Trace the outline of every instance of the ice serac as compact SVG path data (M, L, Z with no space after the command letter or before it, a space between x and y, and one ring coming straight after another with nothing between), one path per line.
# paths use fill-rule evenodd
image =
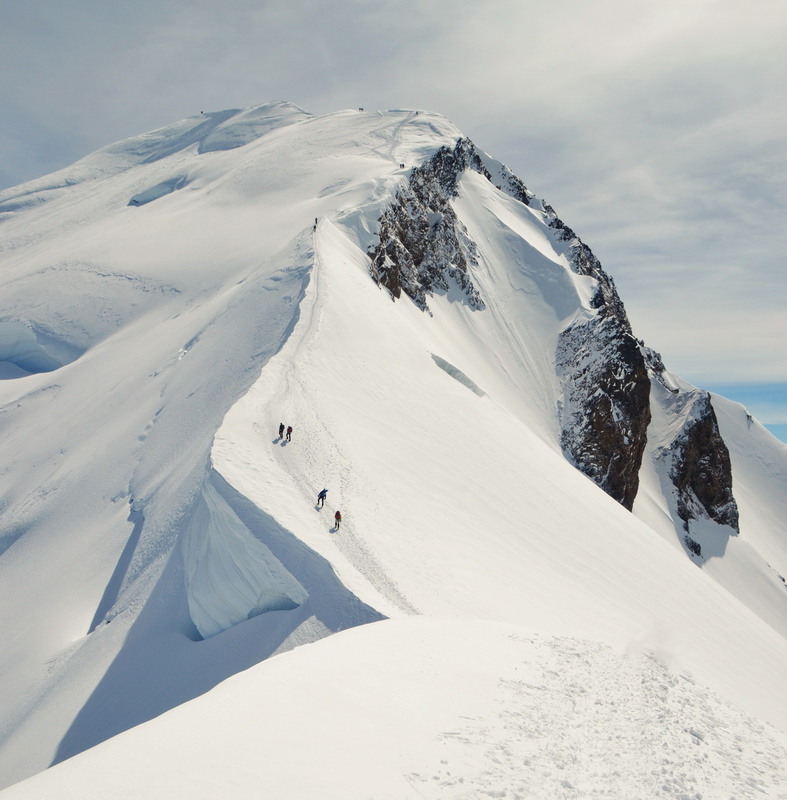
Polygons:
M256 539L214 488L207 478L196 501L183 538L183 547L188 605L192 620L203 639L215 635L246 619L271 611L291 610L307 600L307 592L262 543Z

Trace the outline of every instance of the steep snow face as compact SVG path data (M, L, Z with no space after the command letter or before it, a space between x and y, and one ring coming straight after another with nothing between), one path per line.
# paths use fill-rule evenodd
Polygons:
M622 651L648 649L766 719L787 719L781 691L787 669L784 608L772 590L759 592L762 573L787 574L779 533L766 536L745 553L734 536L703 565L725 590L687 559L677 539L664 463L655 457L675 419L655 404L643 462L647 488L638 520L565 461L566 428L593 416L599 385L606 414L624 419L617 435L639 441L625 397L639 399L640 375L628 380L619 361L597 359L595 336L572 338L565 331L609 331L609 353L633 342L612 287L582 243L504 167L469 144L448 121L423 111L341 112L317 118L284 103L205 115L106 148L57 175L0 194L4 350L9 379L0 382L4 451L0 576L8 598L0 610L4 639L0 659L0 777L7 784L151 718L271 655L383 617L430 615L465 621L481 617L568 637L596 639ZM592 452L599 475L611 445L590 451L600 429L587 424L576 452ZM764 494L741 505L741 530L777 519L751 513ZM761 473L732 456L736 484L756 486ZM699 536L701 493L684 497L692 536ZM776 468L767 486L774 494L787 478ZM281 421L295 427L291 442L277 436ZM325 509L314 504L322 487L330 489ZM398 259L405 268L397 282L389 279ZM345 516L340 530L332 524L336 508ZM684 459L690 478L697 461Z
M538 199L506 168L478 151L469 140L459 140L453 148L443 147L422 167L413 169L405 186L398 191L396 200L380 218L380 242L370 250L373 277L397 299L403 292L425 311L427 294L457 291L474 310L484 310L485 302L470 276L479 272L478 247L454 212L452 202L459 194L460 176L471 170L528 208L542 225L540 254L551 261L553 275L566 268L591 279L590 296L581 303L569 286L541 287L545 300L552 301L565 326L560 330L556 350L556 370L563 390L559 402L562 446L572 463L628 509L632 508L639 481L639 472L650 417L649 400L650 382L643 355L633 337L625 311L612 282L587 246L560 220L552 208ZM552 384L552 376L540 376Z

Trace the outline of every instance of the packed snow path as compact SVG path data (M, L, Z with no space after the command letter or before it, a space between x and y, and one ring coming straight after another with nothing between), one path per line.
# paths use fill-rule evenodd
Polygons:
M86 797L209 800L222 796L250 800L265 796L295 800L339 800L423 798L442 800L516 799L523 800L751 800L787 798L787 755L784 738L699 686L687 674L670 671L650 653L620 653L595 642L532 634L516 627L487 622L450 621L413 617L358 627L268 661L226 681L210 693L1 793L2 800L82 800Z
M261 508L273 514L294 533L322 553L329 553L340 569L351 570L366 583L380 610L396 613L417 613L386 573L353 525L352 512L344 511L345 518L339 531L333 528L333 509L342 508L342 500L359 494L357 477L352 464L313 396L314 389L301 378L301 368L315 340L320 338L322 267L316 248L301 250L301 258L312 266L308 297L301 303L299 322L281 353L269 362L256 386L228 415L214 442L212 460L215 467L229 483L242 490ZM322 482L330 486L325 507L318 507L315 499ZM292 439L280 439L277 434L279 423L295 426ZM379 524L385 525L385 514L381 512Z

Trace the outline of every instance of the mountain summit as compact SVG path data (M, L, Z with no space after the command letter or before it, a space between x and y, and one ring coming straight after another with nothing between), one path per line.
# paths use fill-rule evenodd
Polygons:
M477 796L483 785L555 798L555 786L591 779L571 746L546 773L528 756L540 726L570 740L565 714L585 725L616 682L621 709L651 680L679 689L643 700L644 715L626 714L632 732L646 727L651 742L680 729L711 765L735 759L738 778L708 770L720 791L734 794L752 760L716 738L734 724L770 762L756 771L784 775L783 724L787 716L787 450L739 405L690 385L668 371L657 352L637 339L611 277L576 233L503 164L486 154L439 114L412 110L310 114L289 102L204 114L104 148L57 173L0 193L0 378L3 451L0 544L1 620L0 781L7 786L141 724L138 729L73 760L73 796L84 796L84 782L116 774L113 758L130 759L170 725L185 733L201 708L218 720L220 695L242 710L253 697L283 730L292 706L308 728L344 711L347 724L329 733L362 751L337 796L406 796L389 787L394 773L425 796ZM472 705L477 772L465 794L425 787L440 767L439 748L425 745L367 775L362 762L410 735L433 743L469 714ZM675 778L641 770L651 745L633 748L617 769L614 737L602 737L593 757L611 797L646 796ZM388 685L419 699L420 707L365 740L364 707L386 716ZM314 797L314 788L271 769L258 769L248 797L263 787L282 797ZM357 695L308 698L303 684L318 684L345 663ZM516 756L485 785L491 751L506 746L516 728ZM295 764L295 744L265 732L269 761ZM9 797L39 796L60 767L7 791ZM695 776L691 750L676 749L673 761ZM254 724L238 721L236 737L256 736ZM500 713L501 702L519 703L518 719ZM719 726L685 720L688 708ZM574 708L554 718L557 696ZM121 797L127 779L101 795Z

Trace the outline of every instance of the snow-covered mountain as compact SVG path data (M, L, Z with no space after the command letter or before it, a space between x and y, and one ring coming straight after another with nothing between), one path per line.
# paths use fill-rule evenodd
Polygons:
M231 797L477 797L494 791L530 797L787 796L787 450L740 406L672 376L655 351L636 339L611 277L553 209L440 115L419 111L347 111L316 117L286 102L199 116L105 148L58 173L0 193L0 422L4 454L0 475L0 631L0 784L6 786L70 759L5 791L2 797ZM293 426L292 440L279 437L279 423Z

